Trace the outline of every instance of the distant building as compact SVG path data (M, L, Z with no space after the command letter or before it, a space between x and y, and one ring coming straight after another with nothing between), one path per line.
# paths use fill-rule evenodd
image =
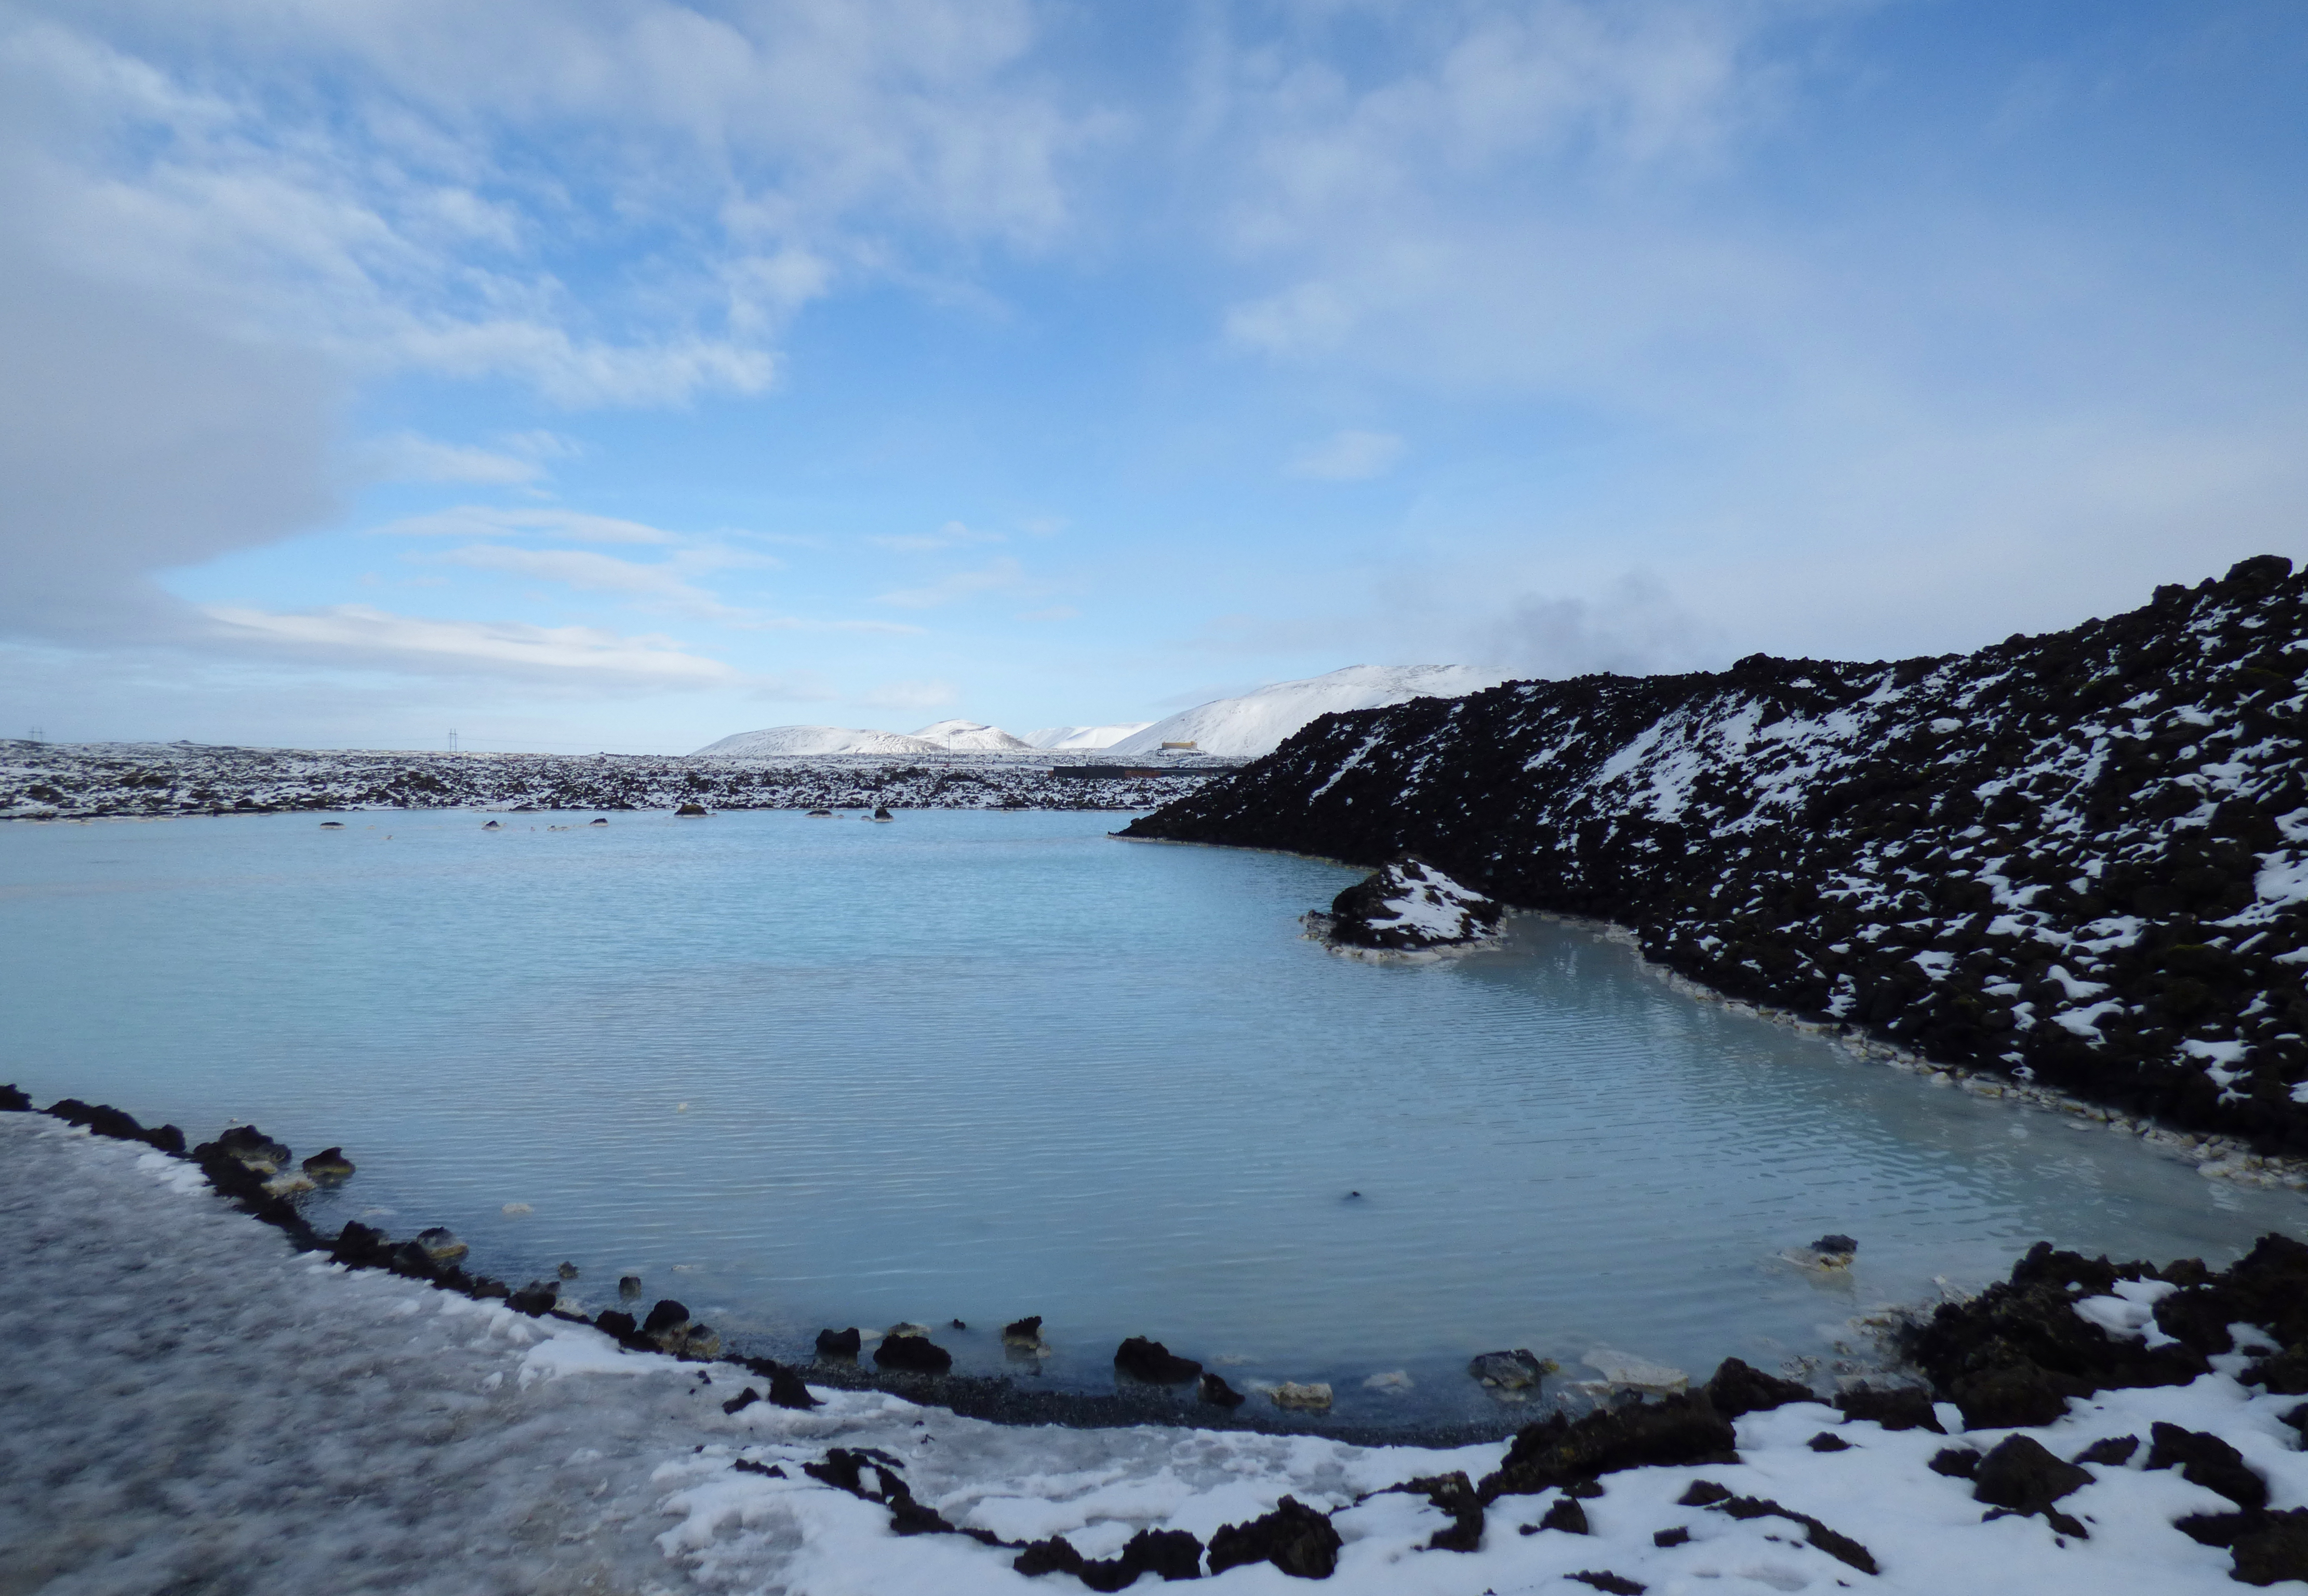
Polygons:
M1197 747L1196 742L1192 740L1185 741L1165 741L1159 745L1163 751L1194 751Z

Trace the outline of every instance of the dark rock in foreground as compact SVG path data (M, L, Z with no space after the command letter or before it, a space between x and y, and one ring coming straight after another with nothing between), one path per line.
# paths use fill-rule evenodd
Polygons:
M1131 1377L1152 1384L1178 1384L1197 1378L1203 1372L1200 1362L1173 1355L1165 1345L1143 1337L1131 1337L1120 1343L1114 1359L1115 1368Z
M2242 562L2219 580L2159 588L2149 606L2057 633L2014 638L1971 655L1864 665L1753 656L1723 673L1510 683L1478 694L1323 716L1263 759L1131 824L1124 836L1276 848L1374 865L1413 852L1480 891L1520 906L1601 917L1633 928L1645 956L1727 994L1872 1029L1937 1061L2018 1074L2133 1112L2308 1154L2308 997L2301 984L2308 907L2308 581L2273 555Z
M1325 1579L1334 1571L1343 1539L1326 1515L1285 1495L1274 1511L1245 1523L1223 1526L1211 1536L1209 1550L1210 1571L1214 1575L1232 1567L1263 1561L1270 1562L1286 1575L1306 1579Z

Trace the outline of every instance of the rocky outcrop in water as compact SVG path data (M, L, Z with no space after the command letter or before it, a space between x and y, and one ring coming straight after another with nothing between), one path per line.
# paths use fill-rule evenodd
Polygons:
M1503 906L1468 888L1426 862L1413 856L1387 863L1370 877L1339 892L1328 913L1307 915L1308 927L1326 940L1340 948L1399 953L1474 946L1495 939L1504 916Z
M2192 588L2162 587L2146 608L1960 656L1866 665L1753 656L1723 673L1511 683L1474 695L1325 716L1257 762L1131 824L1124 836L1279 848L1374 865L1414 852L1478 890L1516 905L1608 919L1633 929L1645 956L1727 994L1876 1031L1938 1061L2015 1074L2136 1113L2308 1154L2308 579L2267 555Z

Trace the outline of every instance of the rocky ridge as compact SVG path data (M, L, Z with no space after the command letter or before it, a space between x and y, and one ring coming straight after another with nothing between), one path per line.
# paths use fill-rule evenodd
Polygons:
M2003 1075L2271 1151L2308 1152L2308 578L2264 555L2194 587L2165 586L2143 609L1960 656L1860 664L1751 656L1723 673L1510 683L1465 697L1328 716L1268 756L1132 823L1124 836L1286 849L1372 865L1414 852L1492 897L1629 927L1645 957L1719 993L1865 1031L1938 1063Z

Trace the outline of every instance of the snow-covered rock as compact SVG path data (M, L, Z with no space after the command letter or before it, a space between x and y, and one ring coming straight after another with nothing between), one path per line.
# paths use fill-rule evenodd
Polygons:
M1198 751L1227 757L1255 758L1270 753L1291 735L1324 714L1401 704L1417 699L1456 697L1497 685L1505 679L1503 673L1458 665L1373 666L1357 665L1310 679L1272 684L1236 698L1213 701L1155 722L1110 744L1110 751L1128 754L1157 751L1167 742L1192 742Z
M1043 728L1026 734L1022 740L1029 747L1055 751L1102 750L1108 748L1124 738L1145 729L1154 723L1141 722L1088 726L1060 726Z
M943 745L917 737L877 730L819 725L788 725L766 728L726 737L696 751L694 757L754 758L850 754L915 754L939 751Z
M915 740L940 751L1018 751L1028 750L1031 745L998 727L959 717L938 721L910 734Z
M1310 928L1332 944L1352 948L1414 952L1477 945L1496 937L1503 919L1503 906L1466 888L1423 860L1412 856L1390 864L1337 895L1328 914L1308 916Z

